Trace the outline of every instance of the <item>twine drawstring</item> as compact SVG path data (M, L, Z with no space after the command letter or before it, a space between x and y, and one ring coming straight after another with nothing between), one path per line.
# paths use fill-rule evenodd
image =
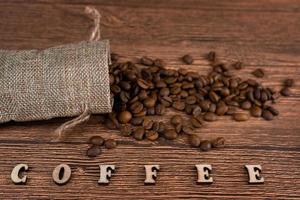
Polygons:
M63 135L64 132L68 129L70 129L76 126L77 125L82 123L86 121L90 118L91 114L88 104L83 104L84 106L82 114L81 114L77 117L71 120L64 123L55 130L56 135L57 133L57 139L54 141L59 141L62 139ZM101 16L97 9L96 8L87 6L86 8L85 6L85 15L86 13L88 17L93 20L94 24L92 31L90 35L89 41L97 41L101 38L100 31L100 20Z

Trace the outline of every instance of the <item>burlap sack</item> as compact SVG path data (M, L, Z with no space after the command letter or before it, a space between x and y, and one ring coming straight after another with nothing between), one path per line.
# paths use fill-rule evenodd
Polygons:
M12 51L0 50L0 123L11 121L25 121L50 119L56 117L63 117L80 115L84 111L84 107L88 107L89 112L94 113L104 113L111 112L109 77L108 67L110 59L109 40L103 40L98 42L82 42L78 44L71 44L55 47L40 51L36 50Z

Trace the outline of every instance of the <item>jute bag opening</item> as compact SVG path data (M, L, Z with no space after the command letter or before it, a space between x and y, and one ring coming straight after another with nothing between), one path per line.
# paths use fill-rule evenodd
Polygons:
M90 18L94 20L94 28L90 36L89 41L84 41L77 44L69 44L50 48L43 50L28 50L14 51L0 50L0 123L4 123L10 121L22 121L45 120L57 117L68 117L77 116L79 117L65 123L56 130L59 139L64 130L89 119L90 114L97 113L106 113L111 112L112 108L110 95L109 78L110 49L108 40L100 40L100 13L95 9L90 7L86 7L85 12Z

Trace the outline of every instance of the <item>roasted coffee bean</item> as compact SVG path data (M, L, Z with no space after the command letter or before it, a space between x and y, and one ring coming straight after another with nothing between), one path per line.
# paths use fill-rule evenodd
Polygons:
M163 133L165 130L165 124L163 122L159 122L159 128L157 132L159 133Z
M197 135L196 134L192 134L190 135L189 136L189 142L192 147L199 147L201 142L201 138Z
M193 63L194 61L191 55L187 54L188 55L184 55L182 58L182 59L184 63L189 65Z
M279 111L273 107L272 106L268 106L266 109L268 110L275 116L279 115Z
M143 101L144 100L148 97L146 90L141 90L138 95L139 100Z
M212 143L212 147L216 148L220 147L224 147L225 143L225 139L222 137L217 137L216 139L212 140L211 145Z
M270 121L268 120L273 120L274 116L273 116L272 112L271 112L268 110L263 110L262 115L262 116L264 119Z
M284 87L283 90L282 88L280 92L282 96L291 96L291 92L289 88L288 87Z
M261 117L262 113L262 109L261 108L257 106L253 106L250 110L251 115L254 117Z
M147 133L145 135L148 140L154 141L158 139L159 135L156 131L149 130L145 132Z
M131 110L133 114L140 113L143 109L144 107L142 103L138 101L134 102L130 107L130 111Z
M243 68L243 66L242 62L238 62L240 61L233 63L232 66L234 69L239 70Z
M145 90L149 88L150 86L148 82L143 79L139 79L138 78L137 83L139 86L140 87L143 89L145 89Z
M130 136L132 133L132 126L129 124L122 124L120 128L121 135L124 136Z
M225 115L228 110L228 106L222 101L220 101L217 106L217 108L215 112L216 114L220 116Z
M240 107L245 110L249 110L252 106L251 102L247 100L243 102L242 102Z
M169 140L173 140L177 138L178 136L177 132L173 129L166 129L163 133L164 138L168 139Z
M182 128L183 133L188 134L189 135L194 133L194 130L191 126L187 125L183 125Z
M91 144L100 146L104 144L104 139L100 136L92 136L89 140L88 142Z
M112 85L110 88L111 91L115 94L117 94L121 92L121 88L117 85Z
M237 108L233 106L228 106L228 111L227 109L226 115L232 115L237 112Z
M160 128L160 123L158 121L155 121L154 123L153 121L152 130L158 132Z
M207 59L212 62L215 62L216 60L216 53L214 51L210 51L207 56Z
M209 93L209 97L213 103L214 102L217 103L220 99L220 98L214 91L210 91Z
M155 106L156 100L153 98L151 97L149 97L145 99L143 103L145 107L150 108Z
M150 116L156 115L155 114L155 108L153 107L149 108L147 110L147 115Z
M261 101L264 102L268 100L268 96L266 92L267 91L262 91L261 94Z
M163 88L159 91L159 95L163 96L167 96L171 93L170 92L169 88L165 88L167 87Z
M144 118L143 125L143 126L146 130L150 130L152 128L153 124L154 123L152 119L148 118Z
M180 124L182 124L183 120L181 116L179 115L174 115L171 119L171 121L170 119L171 124L175 125Z
M209 151L212 147L212 145L210 141L208 140L205 140L201 141L200 145L200 149L203 151Z
M145 108L143 108L141 112L138 113L134 113L134 117L141 117L146 116L147 112L147 109Z
M177 110L181 111L185 109L185 102L184 102L180 100L176 101L174 101L172 105L172 107L176 109Z
M118 61L119 57L119 55L115 53L111 53L111 57L110 55L112 61L114 62Z
M113 130L118 128L116 124L111 121L113 120L107 119L105 121L105 125L108 129L112 129Z
M249 115L245 113L237 113L233 114L233 119L236 121L247 121L249 119Z
M145 129L142 127L138 127L134 130L133 135L133 137L137 140L143 140L145 132Z
M197 99L195 96L189 96L185 99L185 103L191 105L196 103Z
M113 139L109 139L105 141L105 147L108 149L112 149L116 147L117 146L117 142Z
M204 112L208 111L210 107L211 102L207 100L204 100L200 102L199 105Z
M264 71L263 70L259 68L259 69L254 70L252 73L253 75L259 78L263 78L264 76Z
M206 121L213 122L211 121L216 121L217 120L217 116L213 113L212 112L208 112L204 114L203 119Z
M131 119L131 124L135 126L141 125L142 124L144 119L141 117L135 117Z
M202 112L201 108L199 107L201 106L195 106L192 111L192 115L195 117L200 115Z
M181 133L183 126L182 124L176 124L178 125L174 125L174 128L175 130L178 134Z
M162 97L160 97L158 98L161 104L162 104L166 107L170 107L171 106L173 101L170 97L166 96Z
M202 122L197 119L196 117L192 117L190 120L191 125L196 128L198 128L202 127Z
M152 59L144 56L144 57L141 58L140 63L147 66L152 66L154 63Z
M167 86L168 85L164 82L166 81L160 80L159 81L155 83L155 87L158 88L166 88Z
M162 104L157 104L155 107L155 114L158 115L163 115L165 113L166 109L164 105Z
M130 90L131 88L131 86L129 82L127 81L121 81L119 84L120 87L125 90Z
M127 111L125 111L121 112L118 116L118 118L119 122L124 124L129 122L131 120L132 116L132 114L131 113Z
M292 87L294 84L294 80L292 79L288 79L284 80L284 86L287 87Z
M98 145L94 145L92 146L87 150L86 155L89 157L95 157L101 154L101 150L99 146Z
M161 59L155 59L154 61L154 65L158 67L162 67L161 68L165 66L165 62Z

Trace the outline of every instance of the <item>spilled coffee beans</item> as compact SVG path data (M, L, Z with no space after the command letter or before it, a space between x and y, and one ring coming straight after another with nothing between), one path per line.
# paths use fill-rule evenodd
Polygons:
M120 62L118 54L112 54L112 63L109 68L110 85L111 95L114 101L113 109L112 113L103 115L101 119L108 129L118 129L123 136L131 136L137 140L142 140L147 139L151 141L155 141L160 137L170 140L174 140L180 137L187 137L191 146L200 148L203 151L207 151L213 148L224 146L225 138L219 137L212 140L202 139L194 133L199 129L207 125L203 122L214 122L220 117L228 115L237 121L245 121L249 119L250 115L254 117L260 117L266 120L273 120L279 113L273 106L280 94L284 96L291 96L290 88L294 85L294 79L287 79L283 81L283 89L279 92L269 87L264 86L256 80L250 79L244 80L234 75L234 70L242 70L244 66L243 62L225 63L217 59L216 53L212 51L208 53L206 57L209 62L211 69L209 73L205 75L201 75L196 72L188 70L187 68L171 69L165 67L165 63L159 59L153 59L149 57L143 57L137 62ZM104 142L104 138L94 137L88 141L92 145L86 154L93 156L100 154L99 146L104 144L107 149L115 148L117 144L115 140L109 139ZM194 58L188 54L181 58L184 63L189 65L194 63ZM251 73L258 78L262 78L266 75L263 69L257 69ZM163 120L163 116L170 108L175 112L168 122ZM180 112L188 116L188 119L179 113ZM162 121L156 120L155 116L161 118Z

